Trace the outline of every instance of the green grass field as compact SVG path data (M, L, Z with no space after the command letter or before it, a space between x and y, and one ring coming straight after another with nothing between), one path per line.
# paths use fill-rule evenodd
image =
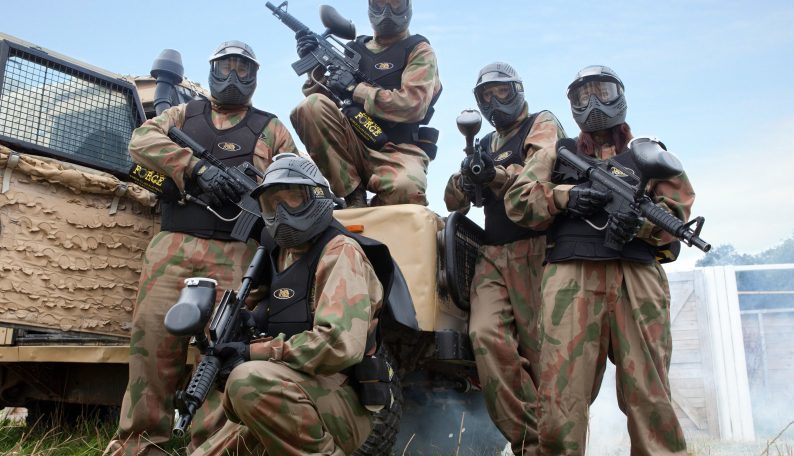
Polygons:
M115 431L116 422L103 422L95 416L87 416L67 421L61 417L55 416L50 423L34 423L28 426L22 418L11 419L0 413L0 454L10 456L34 455L39 456L93 456L100 455ZM787 426L783 427L777 435L765 440L747 443L742 443L691 439L689 443L689 454L695 456L743 456L748 455L771 456L794 456L794 421ZM417 455L434 455L445 456L435 450L416 448L409 444L407 448L395 448L395 454L400 456ZM175 441L162 448L172 455L184 455L184 447L187 441ZM469 455L487 456L472 448L460 447L458 456ZM605 454L612 455L629 455L629 448L617 448Z

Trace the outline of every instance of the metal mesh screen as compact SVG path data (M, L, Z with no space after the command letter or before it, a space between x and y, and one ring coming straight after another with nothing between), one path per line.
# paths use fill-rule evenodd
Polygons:
M133 87L124 85L117 80L107 79L59 61L41 57L23 49L9 47L7 58L3 64L2 85L0 89L0 139L25 145L33 145L35 149L59 158L115 173L126 173L131 164L127 148L132 131L144 120L138 110Z
M479 249L484 239L484 231L475 223L461 214L454 211L447 219L445 229L444 262L445 280L451 297L456 306L468 311L470 304L470 288Z

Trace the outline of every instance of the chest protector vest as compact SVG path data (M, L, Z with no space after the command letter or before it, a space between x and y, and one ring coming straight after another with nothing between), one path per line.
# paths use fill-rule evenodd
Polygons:
M656 247L636 238L624 245L623 249L619 251L608 248L603 245L608 219L608 214L602 210L595 214L587 217L589 224L583 219L569 215L565 212L556 216L555 220L547 233L547 243L546 261L552 263L573 260L603 261L608 260L623 260L644 263L650 263L656 260ZM636 166L629 153L623 152L605 161L606 165L611 167L613 163L631 172L619 177L628 181L633 185L637 183ZM558 171L556 162L551 181L556 184L580 184L587 181L565 177L565 173ZM580 154L590 162L593 158Z
M187 103L185 120L182 130L227 166L236 166L246 162L253 163L254 149L261 134L274 116L266 112L251 108L242 121L233 127L225 130L216 130L211 119L211 103L204 100L195 100ZM201 206L192 203L180 204L178 194L174 191L164 194L161 203L162 216L161 221L161 231L180 232L207 239L233 240L231 234L235 221L227 222L221 220ZM218 208L213 207L221 216L228 219L233 218L239 213L240 209L232 203ZM199 186L187 179L185 189L187 193L201 198L203 194Z
M358 69L370 80L386 90L398 90L402 87L401 78L407 64L408 58L415 47L420 43L430 43L423 35L411 35L405 39L394 44L385 50L375 53L366 48L366 43L374 38L370 36L360 36L347 44L362 57ZM419 139L419 126L428 124L434 113L434 107L440 92L432 99L424 119L416 123L397 123L378 118L373 116L388 136L390 141L396 144L407 143L416 144Z
M489 197L485 198L483 209L485 217L485 232L484 245L501 245L532 237L543 235L544 231L536 231L517 225L507 217L505 205L503 199L496 197L489 191ZM495 151L491 150L492 138L495 132L488 133L480 142L484 153L488 153L493 160L495 165L501 165L506 167L512 164L524 165L525 157L524 144L538 114L534 114L523 121L517 134Z
M294 335L311 329L313 325L312 303L316 297L311 296L314 285L315 272L324 247L335 237L341 234L356 240L364 251L383 287L384 297L383 308L387 310L389 320L414 330L418 329L414 308L405 280L392 258L387 247L378 241L349 232L335 220L316 240L309 251L283 271L276 272L279 248L271 248L270 275L270 292L258 305L254 316L258 329L268 335L275 336L282 332L288 338ZM374 344L377 334L373 333L367 345Z

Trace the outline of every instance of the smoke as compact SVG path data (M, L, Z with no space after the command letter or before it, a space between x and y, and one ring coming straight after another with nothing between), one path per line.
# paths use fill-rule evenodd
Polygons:
M627 418L620 410L617 403L615 375L616 371L615 366L607 360L603 381L598 395L595 402L591 405L587 449L586 454L601 455L629 455L630 441L627 429Z

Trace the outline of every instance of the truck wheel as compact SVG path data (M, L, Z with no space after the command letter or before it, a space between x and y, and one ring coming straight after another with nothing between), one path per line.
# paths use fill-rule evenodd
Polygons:
M392 454L392 448L394 447L399 429L403 408L403 401L402 388L399 375L397 373L397 366L394 358L389 351L383 348L380 355L385 357L393 368L395 372L390 385L394 401L390 408L382 410L374 415L373 428L367 439L360 448L353 453L353 456L366 456L387 455Z

